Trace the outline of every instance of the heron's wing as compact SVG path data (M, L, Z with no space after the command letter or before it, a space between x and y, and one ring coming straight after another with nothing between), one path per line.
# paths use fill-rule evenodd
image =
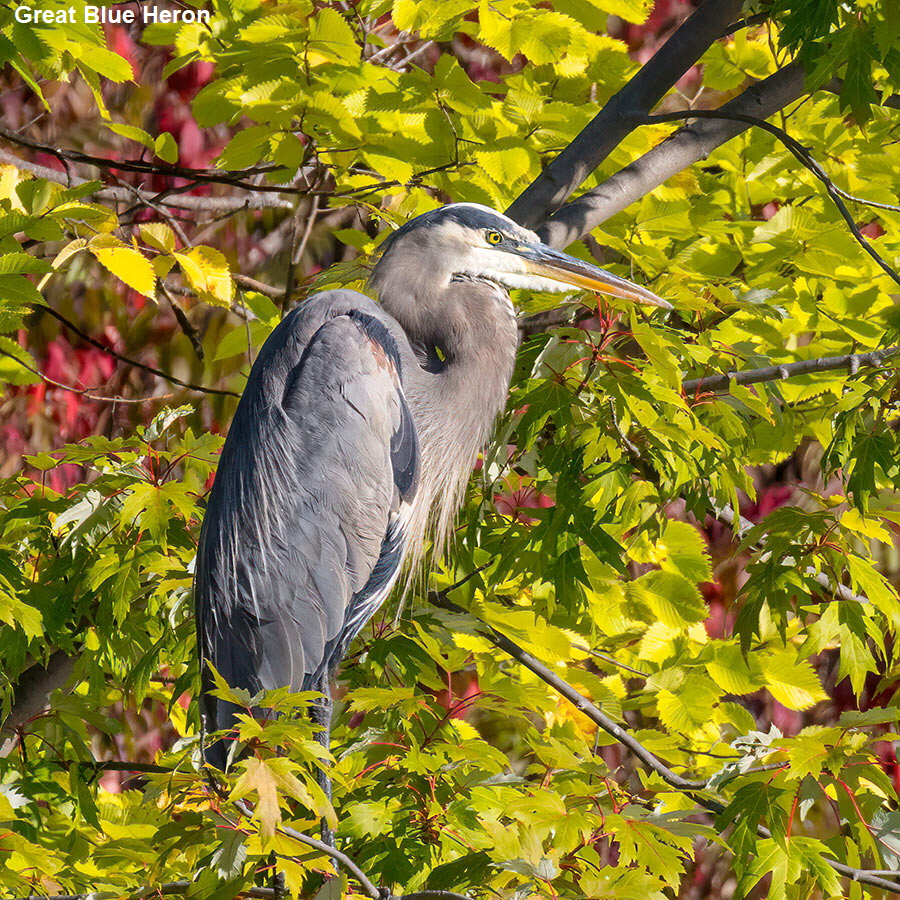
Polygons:
M402 388L398 327L369 298L343 291L316 297L284 319L266 343L252 371L226 441L204 521L196 577L198 628L202 659L209 659L230 685L254 691L284 686L297 690L319 686L314 680L361 625L388 593L402 559L404 514L416 491L419 452L414 424ZM214 720L208 727L227 727L207 704Z

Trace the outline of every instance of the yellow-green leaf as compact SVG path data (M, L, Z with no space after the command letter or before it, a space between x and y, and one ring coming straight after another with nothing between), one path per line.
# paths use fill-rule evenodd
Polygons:
M198 246L186 252L173 254L180 264L183 273L189 284L208 302L224 306L230 305L234 292L234 287L227 261L222 253L210 247Z
M152 297L155 291L156 275L150 261L139 252L112 235L102 233L89 241L87 247L103 266L133 289L146 296Z
M174 233L169 225L157 222L143 224L139 226L139 232L142 239L146 244L155 249L167 253L173 251L176 243Z
M177 143L171 133L164 132L155 139L153 147L155 154L164 161L172 164L177 163L179 155Z

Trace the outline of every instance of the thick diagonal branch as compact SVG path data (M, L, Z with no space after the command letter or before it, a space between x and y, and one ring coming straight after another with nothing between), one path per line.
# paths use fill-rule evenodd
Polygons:
M627 748L671 786L692 796L702 808L716 814L721 814L725 808L721 802L701 792L709 791L709 781L693 781L685 779L673 772L658 758L629 733L616 724L586 698L521 647L483 622L482 634L556 690L599 726ZM838 873L855 881L875 886L892 893L900 894L900 883L892 879L883 878L880 871L852 867L824 856L824 862ZM429 599L434 605L454 613L467 613L464 609L448 599L446 591L430 592ZM758 825L756 830L760 837L771 838L771 832L762 825ZM765 771L767 767L757 767L753 771Z
M682 128L646 154L599 185L564 206L537 230L543 239L552 246L560 248L567 246L634 202L638 201L650 191L695 162L706 157L717 147L749 128L749 123L724 119L704 119ZM798 63L791 63L767 78L755 84L721 108L723 112L766 119L801 97L804 92L804 71Z
M658 103L677 81L728 28L740 14L742 6L740 0L706 0L699 8L683 23L657 52L605 106L585 128L510 206L505 213L516 221L533 228L558 209L597 167Z
M64 686L73 671L75 658L60 650L52 654L46 663L35 663L20 675L15 686L12 708L0 725L0 734L5 735L14 732L46 707L52 692ZM15 740L4 743L0 750L0 757L8 756L15 744Z

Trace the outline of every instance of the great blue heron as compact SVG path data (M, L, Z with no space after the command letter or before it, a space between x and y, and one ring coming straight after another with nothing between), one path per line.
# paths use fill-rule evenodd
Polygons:
M560 292L579 287L669 309L668 304L645 289L542 244L534 233L486 207L460 202L415 217L387 239L370 281L381 303L349 290L332 290L313 297L286 316L266 341L253 367L224 446L202 528L196 574L197 627L205 684L201 707L206 731L232 727L237 707L209 695L208 660L230 685L255 693L264 689L318 690L328 699L328 678L356 634L387 597L406 558L419 554L429 527L439 548L445 539L476 458L505 402L517 347L517 325L508 287ZM206 748L210 763L225 769L225 746L221 742ZM323 727L329 724L330 708L319 709Z

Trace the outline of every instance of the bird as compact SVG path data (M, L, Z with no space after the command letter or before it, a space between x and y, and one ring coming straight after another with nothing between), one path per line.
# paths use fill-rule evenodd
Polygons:
M268 337L253 365L224 444L202 524L195 573L196 624L202 675L201 714L204 733L232 728L242 707L213 696L210 663L232 688L256 692L281 688L322 693L314 713L327 747L331 713L329 679L352 641L387 597L403 569L421 560L426 536L444 548L475 462L506 402L518 344L518 327L509 289L561 292L586 289L665 309L672 306L643 287L543 244L536 234L486 206L453 202L412 218L384 240L368 284L379 300L342 288L315 294L286 315ZM206 761L223 771L229 762L227 741L207 742Z

